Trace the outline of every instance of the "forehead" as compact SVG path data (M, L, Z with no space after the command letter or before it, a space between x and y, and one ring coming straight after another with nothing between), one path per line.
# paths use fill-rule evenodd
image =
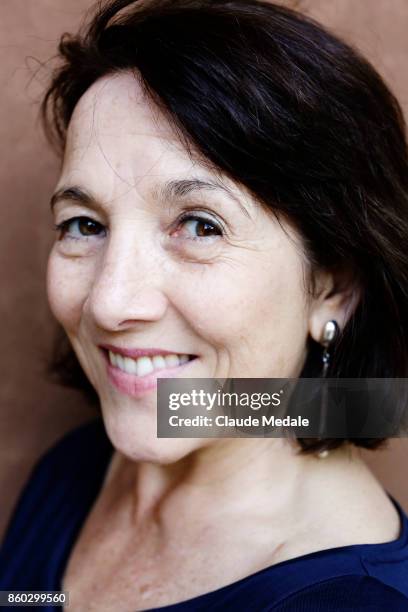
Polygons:
M188 151L182 144L173 127L158 107L145 92L137 77L130 73L119 73L101 78L90 87L81 98L76 106L68 128L63 168L63 175L83 173L92 176L93 170L100 176L104 165L107 174L104 179L113 172L120 173L122 179L133 182L137 178L167 178L176 174L200 171L200 174L219 174L216 170L209 172L209 163L204 163L192 148Z
M97 132L116 137L120 133L126 133L130 137L144 133L148 133L156 137L171 139L175 137L171 126L148 95L144 91L138 77L129 72L122 72L103 77L96 81L82 96L75 107L68 131L68 140L79 140L95 136Z
M76 106L68 128L66 146L62 170L57 188L78 185L91 192L96 199L107 202L137 190L142 198L161 192L169 182L196 180L215 184L243 205L248 210L258 209L253 197L245 187L235 182L206 160L190 145L188 150L165 115L146 93L135 73L123 72L104 77L95 82L83 95Z

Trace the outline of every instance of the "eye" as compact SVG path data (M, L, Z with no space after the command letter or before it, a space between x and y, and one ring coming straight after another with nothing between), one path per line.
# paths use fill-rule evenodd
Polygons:
M85 216L78 217L74 217L65 221L55 226L55 229L60 232L58 239L63 240L65 236L77 240L94 236L98 236L105 231L104 227L99 223Z
M210 238L216 236L223 236L223 229L215 222L204 217L189 214L181 218L175 235L192 239L201 239Z

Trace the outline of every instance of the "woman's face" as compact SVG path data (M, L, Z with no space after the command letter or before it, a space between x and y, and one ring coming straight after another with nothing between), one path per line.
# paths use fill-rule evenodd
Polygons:
M199 445L208 445L210 441L156 439L156 381L158 377L208 378L217 377L297 377L304 361L306 340L309 330L311 302L305 286L305 262L300 239L289 226L264 210L248 193L183 148L167 120L145 95L133 75L123 73L99 79L80 99L71 121L62 171L54 199L54 222L61 226L49 258L47 284L51 309L66 331L83 368L98 393L107 431L115 447L132 458L154 459L165 462L180 458ZM106 345L110 345L115 356L110 367ZM122 361L127 352L135 359Z

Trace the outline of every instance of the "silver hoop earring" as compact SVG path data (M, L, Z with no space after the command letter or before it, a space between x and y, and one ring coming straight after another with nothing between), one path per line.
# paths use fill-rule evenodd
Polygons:
M329 368L331 356L330 350L333 344L336 340L338 336L339 332L339 326L335 320L331 320L325 323L322 335L321 343L324 348L322 355L322 361L323 365L322 372L322 377L326 377Z

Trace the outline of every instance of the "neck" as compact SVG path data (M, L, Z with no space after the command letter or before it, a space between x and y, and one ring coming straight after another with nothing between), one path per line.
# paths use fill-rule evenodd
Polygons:
M171 525L175 516L194 516L196 520L211 521L216 520L220 513L245 512L256 509L265 508L270 519L277 515L288 516L288 509L303 506L305 499L325 497L331 487L340 490L342 477L350 479L351 472L367 472L355 449L344 447L331 452L326 459L320 459L315 456L299 454L298 449L284 439L230 439L214 441L172 465L161 465L150 463L135 463L116 451L104 483L107 489L111 491L111 498L114 504L122 504L126 499L131 508L130 516L135 526L150 520Z

